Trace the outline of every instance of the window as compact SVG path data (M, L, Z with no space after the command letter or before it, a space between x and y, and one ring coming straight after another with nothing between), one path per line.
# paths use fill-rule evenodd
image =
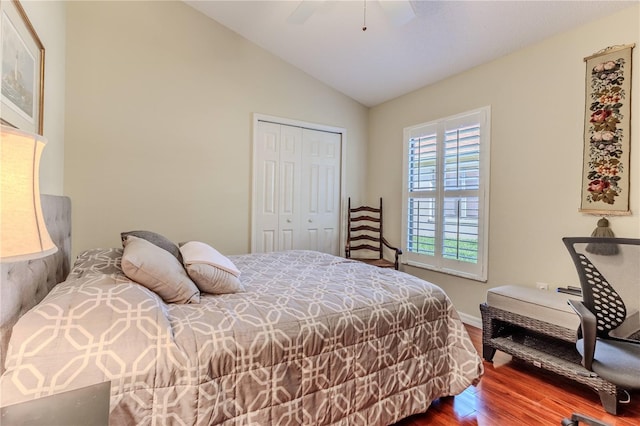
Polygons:
M404 150L403 230L402 235L404 248L403 261L408 264L483 281L487 279L487 244L489 208L488 204L489 170L490 106L473 111L404 129Z

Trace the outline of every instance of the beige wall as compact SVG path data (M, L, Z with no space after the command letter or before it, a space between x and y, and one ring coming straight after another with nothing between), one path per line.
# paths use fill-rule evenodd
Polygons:
M65 193L73 200L73 253L92 247L119 245L119 232L133 229L155 230L176 241L197 239L210 243L225 253L242 253L250 250L252 114L257 113L340 127L347 129L347 151L346 196L364 194L366 164L359 159L366 157L367 108L321 83L230 31L181 2L68 2L67 7L67 55Z
M65 91L65 47L66 3L62 1L22 1L21 4L45 48L45 79L43 124L44 134L48 142L41 159L40 175L41 192L56 195L63 195L64 160Z
M458 310L473 317L479 317L478 303L484 302L487 288L507 284L518 284L535 287L537 281L558 285L577 284L577 276L561 240L563 236L591 235L598 218L579 213L585 88L585 66L583 58L607 46L636 43L633 56L634 65L632 110L631 207L633 216L609 218L612 228L617 236L640 237L640 131L637 118L640 114L640 73L637 68L640 63L640 8L637 4L629 9L538 44L371 109L369 120L369 183L366 196L372 201L381 195L385 200L385 226L390 242L399 243L401 239L402 128L488 105L492 108L491 170L489 248L489 280L486 284L410 267L407 271L441 286L449 294Z
M227 253L241 253L250 250L251 117L254 112L347 128L347 197L385 199L385 226L392 242L400 242L401 223L402 128L482 106L492 105L492 152L489 283L483 284L415 268L406 271L443 286L461 312L472 317L479 317L478 304L484 300L487 288L510 283L534 286L537 280L555 285L576 284L576 276L559 238L566 235L589 235L598 218L579 213L585 68L582 58L606 46L640 41L639 5L369 110L288 65L180 2L68 2L66 15L66 129L57 132L64 153L64 194L71 196L74 204L74 253L90 247L119 245L118 232L135 228L153 229L175 240L203 239ZM617 236L640 236L640 148L632 151L631 216L610 219ZM44 25L44 10L65 8L56 2L41 2L41 24L64 32L64 15ZM52 181L62 181L61 163L48 160ZM47 103L45 132L56 125L47 122L55 113ZM633 95L638 93L640 73L633 73ZM632 113L639 111L640 96L633 96ZM639 132L632 129L632 146L639 146ZM55 95L57 105L64 105L64 96ZM639 64L638 48L634 49L634 63Z

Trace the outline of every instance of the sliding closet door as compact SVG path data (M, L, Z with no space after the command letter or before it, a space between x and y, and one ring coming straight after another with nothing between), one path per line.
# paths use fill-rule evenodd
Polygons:
M277 195L278 201L278 243L277 250L286 250L297 249L301 247L300 222L300 184L302 161L302 133L300 128L281 126L280 143L279 180Z
M309 249L339 255L340 187L340 172L341 138L340 134L304 129L303 133L302 180L304 186L301 195L303 210L303 245Z
M298 229L300 221L299 208L300 181L302 158L302 130L298 128L260 121L254 151L256 157L254 175L254 213L255 219L253 234L254 252L267 252L294 249L300 247L300 237Z
M305 129L301 127L258 121L254 143L254 164L252 252L266 252L296 249L310 249L339 255L341 143L341 134Z

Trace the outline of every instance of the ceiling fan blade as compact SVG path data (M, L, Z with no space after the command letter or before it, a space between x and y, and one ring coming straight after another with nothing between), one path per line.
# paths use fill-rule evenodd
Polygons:
M313 14L318 9L323 5L324 1L322 0L302 0L297 7L289 16L287 19L287 23L298 24L302 24L306 22Z
M410 1L406 0L379 0L380 5L384 11L387 17L393 26L402 26L408 22L416 16Z

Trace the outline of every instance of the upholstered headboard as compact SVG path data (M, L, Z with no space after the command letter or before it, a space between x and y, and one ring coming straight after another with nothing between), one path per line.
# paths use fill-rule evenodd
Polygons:
M58 248L57 252L41 259L36 260L1 264L0 287L0 373L4 371L4 363L12 327L22 315L42 300L57 283L64 281L70 270L71 254L71 203L69 198L64 196L42 195L41 200L45 223L52 239Z

